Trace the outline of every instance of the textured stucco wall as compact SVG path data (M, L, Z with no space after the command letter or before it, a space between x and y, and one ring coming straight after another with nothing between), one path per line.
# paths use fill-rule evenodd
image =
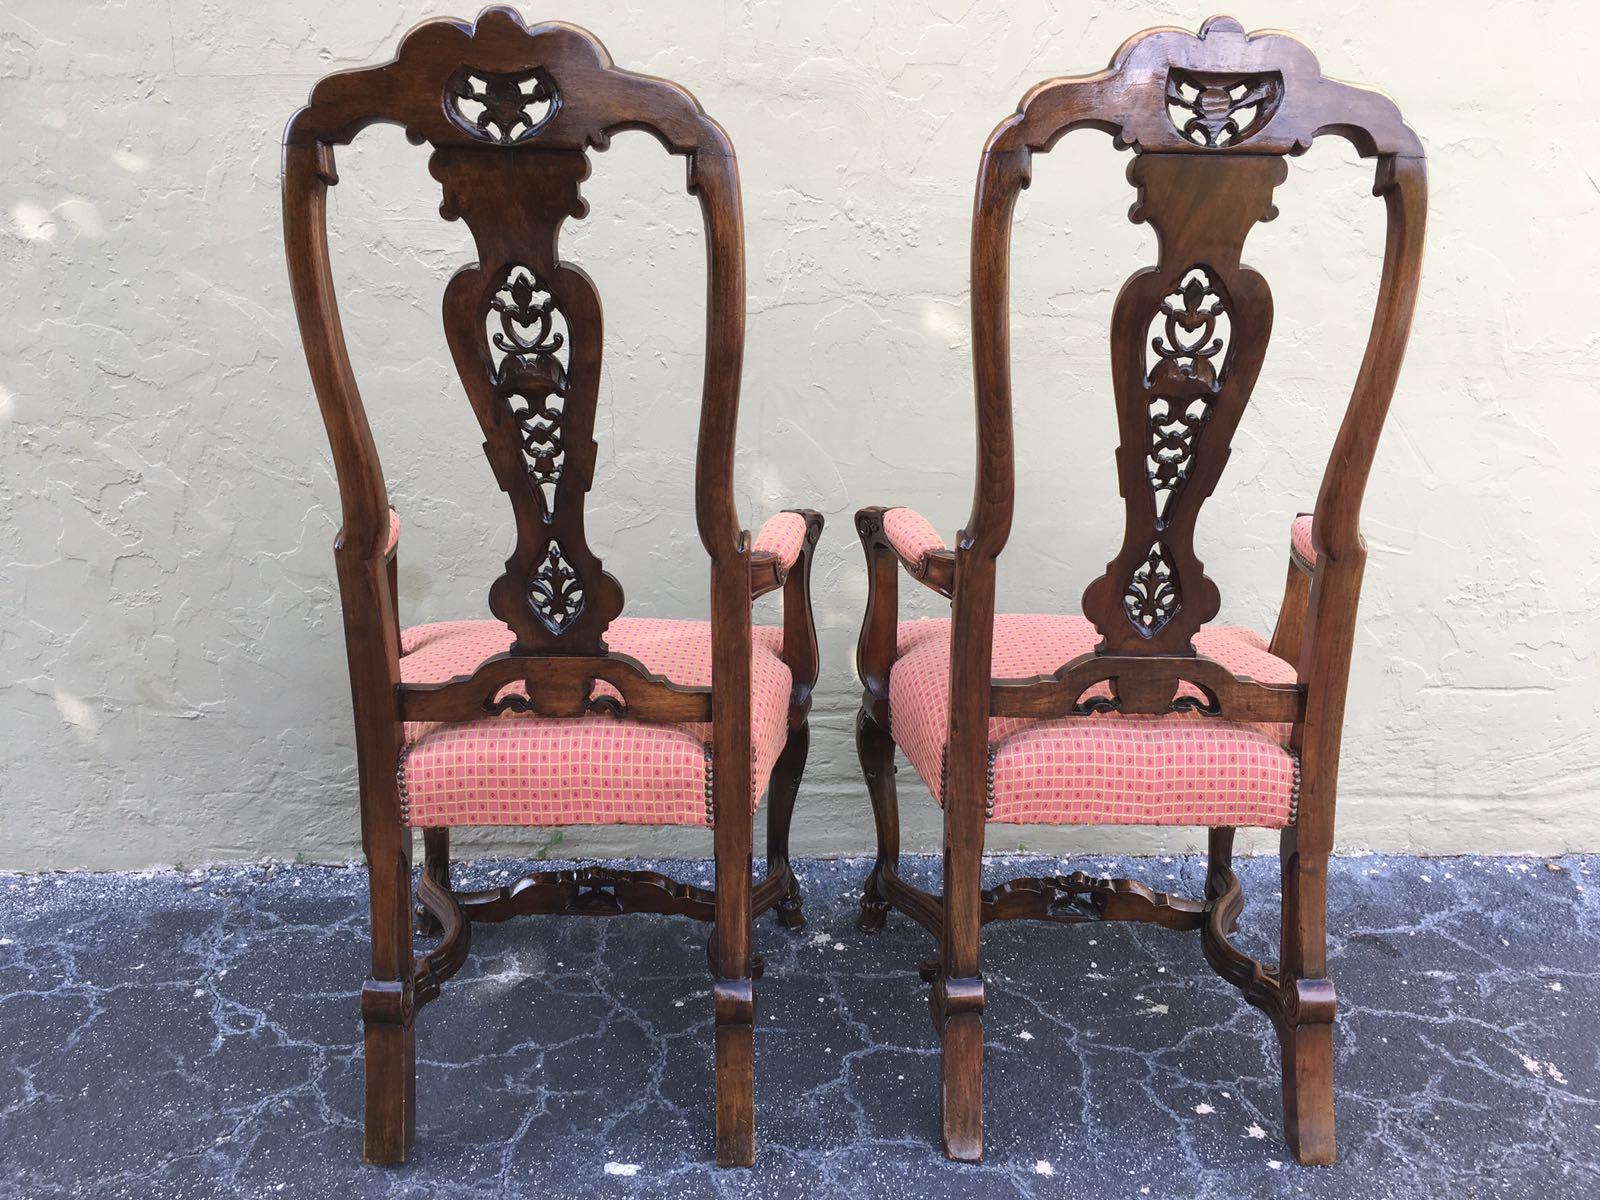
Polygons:
M281 266L277 136L320 73L383 58L412 21L464 3L142 0L93 5L7 0L0 7L0 123L8 162L0 192L0 552L6 600L0 631L0 868L105 867L263 856L346 857L357 845L348 695L330 550L338 504ZM1596 266L1600 8L1577 4L1248 3L1235 15L1302 34L1334 75L1386 85L1423 137L1431 157L1432 219L1421 311L1365 510L1371 556L1352 686L1340 819L1341 845L1438 852L1600 850L1596 667L1600 492L1586 454L1597 409L1592 283ZM1099 68L1124 36L1154 23L1196 26L1207 10L1179 4L974 0L569 5L523 9L591 26L622 64L682 80L733 135L744 170L750 288L740 476L747 524L794 502L828 514L816 593L825 659L795 837L804 852L863 851L872 829L852 750L853 644L865 583L849 515L865 502L915 503L948 534L965 516L973 468L965 255L973 173L984 135L1040 77ZM437 317L442 279L472 254L465 228L439 221L424 152L382 129L346 153L332 208L345 318L395 500L406 516L402 593L406 621L477 614L508 543L508 519L450 367ZM591 218L569 227L564 249L595 275L609 311L594 537L639 614L703 614L706 575L688 514L703 305L703 246L680 166L636 134L596 159ZM1042 161L1019 214L1015 308L1021 506L1001 578L1003 604L1071 609L1120 540L1104 329L1116 285L1152 253L1149 229L1127 225L1123 158L1086 133ZM1269 624L1281 587L1289 516L1308 505L1355 369L1375 289L1383 214L1348 151L1321 147L1294 163L1277 222L1256 229L1247 256L1274 284L1278 330L1228 472L1200 527L1205 560L1224 590L1224 618ZM995 846L1133 850L1194 844L1188 832L1000 829ZM570 831L562 852L704 852L703 834ZM900 774L912 848L937 846L934 809L908 769ZM936 610L907 586L912 612Z

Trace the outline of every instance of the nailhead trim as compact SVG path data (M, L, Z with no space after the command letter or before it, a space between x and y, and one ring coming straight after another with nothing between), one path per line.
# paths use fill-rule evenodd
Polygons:
M996 761L1000 748L998 744L990 746L987 758L985 804L985 814L986 820L992 820L994 816L996 797L995 791L996 773Z
M703 745L704 755L704 776L706 824L710 827L715 828L714 774L713 761L713 748L709 742Z
M398 757L396 771L401 822L405 825L410 825L411 819L409 794L406 775L406 768L411 746L408 745L402 749Z
M1298 821L1302 781L1302 771L1300 753L1296 750L1291 750L1291 756L1293 764L1293 780L1288 821L1288 826L1295 826Z
M993 820L995 806L995 790L996 760L1001 747L999 743L990 746L987 758L985 802L985 820ZM941 757L940 806L944 809L948 790L948 746L946 746Z

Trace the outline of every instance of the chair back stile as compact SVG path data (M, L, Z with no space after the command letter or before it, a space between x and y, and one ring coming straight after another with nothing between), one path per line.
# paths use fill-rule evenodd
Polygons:
M749 738L750 559L734 502L733 464L744 328L743 234L737 163L726 135L687 91L667 81L617 69L602 45L583 30L556 22L527 27L511 9L493 8L471 23L435 20L416 27L387 65L327 76L288 125L284 148L285 231L294 299L340 486L344 522L336 549L358 709L385 710L386 721L467 721L509 709L570 718L594 711L597 680L612 685L626 714L646 720L714 722L720 763L736 774ZM516 545L489 591L489 608L515 635L510 650L443 684L399 681L399 629L385 556L389 501L375 445L349 360L329 263L324 197L337 178L333 151L373 123L399 124L411 141L431 146L430 172L443 188L442 217L467 223L478 259L457 271L444 291L443 322L454 365L484 435L483 450L515 517ZM626 129L645 131L687 162L687 188L700 202L707 243L706 363L696 451L696 521L712 566L713 686L680 687L606 646L605 630L623 609L623 591L587 544L583 512L596 465L594 430L603 339L601 301L589 275L559 256L562 223L587 214L579 188L590 172L589 154Z
M1278 32L1247 35L1232 18L1217 17L1195 34L1175 29L1150 30L1124 43L1103 73L1048 81L1034 88L990 137L980 164L972 227L972 313L977 425L977 477L971 514L958 539L952 625L950 765L952 795L976 787L990 716L1056 717L1110 711L1141 715L1193 709L1235 720L1294 722L1298 746L1313 725L1326 744L1305 753L1335 762L1363 549L1358 527L1360 500L1408 338L1420 269L1426 182L1421 144L1388 97L1326 78L1302 42ZM1009 537L1014 499L1009 312L1010 235L1017 197L1030 182L1032 158L1078 128L1101 130L1134 154L1127 173L1138 194L1129 219L1153 225L1159 261L1128 278L1114 303L1110 338L1119 441L1115 462L1126 515L1122 547L1083 595L1083 613L1100 634L1099 646L1050 675L1010 682L990 679L995 561ZM1377 159L1374 192L1387 202L1388 236L1377 303L1366 352L1322 482L1312 530L1317 555L1295 686L1268 686L1196 655L1193 634L1218 614L1221 596L1195 549L1197 515L1220 478L1271 338L1272 300L1265 278L1241 263L1244 242L1255 223L1275 218L1274 190L1286 178L1286 156L1300 154L1325 133L1344 137L1362 157Z

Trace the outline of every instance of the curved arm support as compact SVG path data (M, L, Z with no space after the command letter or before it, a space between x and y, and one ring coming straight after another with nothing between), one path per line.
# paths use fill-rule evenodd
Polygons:
M814 510L789 510L768 520L762 527L752 565L752 599L782 586L783 590L783 639L781 657L791 673L792 685L789 717L791 728L804 721L810 709L812 693L820 672L820 654L810 591L811 574L817 545L824 527L824 517ZM761 550L764 541L769 549Z

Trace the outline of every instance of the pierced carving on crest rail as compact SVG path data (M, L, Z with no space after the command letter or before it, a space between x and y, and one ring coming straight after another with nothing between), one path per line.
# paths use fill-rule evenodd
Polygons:
M1169 550L1163 542L1153 543L1147 556L1134 570L1124 590L1123 606L1129 620L1140 633L1147 637L1153 636L1168 624L1181 608L1181 596Z
M514 145L531 137L546 124L555 111L559 99L554 84L542 70L535 70L512 74L495 73L462 67L451 78L446 87L445 108L452 121L468 133L499 145Z
M1212 149L1231 147L1251 137L1269 122L1281 103L1283 87L1282 75L1277 72L1254 75L1235 75L1187 72L1174 68L1167 73L1166 106L1169 119L1183 138L1197 146Z
M585 593L582 582L566 559L559 542L552 540L549 544L544 560L533 574L529 584L531 605L540 620L551 633L558 634L575 620L583 609Z

